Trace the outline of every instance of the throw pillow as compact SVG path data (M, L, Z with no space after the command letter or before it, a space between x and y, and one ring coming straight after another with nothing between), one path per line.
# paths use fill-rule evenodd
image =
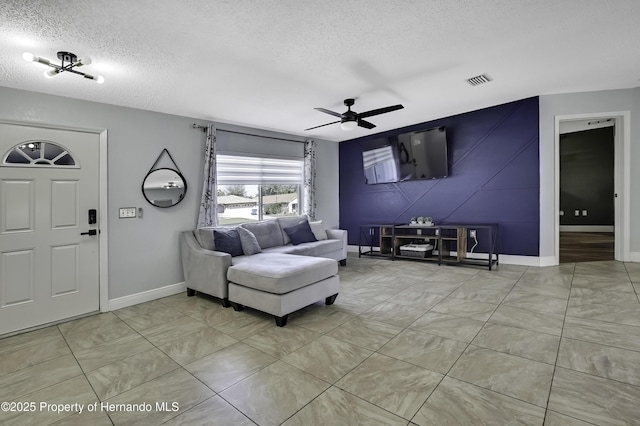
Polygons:
M254 234L250 231L242 227L237 228L241 243L242 249L245 255L251 255L259 253L262 251L256 238Z
M214 236L215 244L217 251L220 251L228 253L232 256L238 256L243 255L243 251L241 243L240 237L236 228L231 228L229 229L218 229L214 230Z
M318 241L322 240L326 240L328 238L326 232L324 228L321 220L319 221L313 221L309 222L310 227L315 237Z
M311 242L317 241L309 225L308 221L306 220L298 224L284 229L285 233L290 237L292 245L297 245L302 243Z

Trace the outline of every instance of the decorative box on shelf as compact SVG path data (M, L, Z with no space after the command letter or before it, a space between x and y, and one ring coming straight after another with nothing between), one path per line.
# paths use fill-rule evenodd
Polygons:
M401 256L413 257L418 258L425 258L432 255L433 250L433 246L430 244L408 244L399 247Z

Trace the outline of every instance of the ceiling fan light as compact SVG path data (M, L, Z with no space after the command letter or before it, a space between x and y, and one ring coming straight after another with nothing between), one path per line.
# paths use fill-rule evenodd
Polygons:
M95 80L97 84L103 84L105 80L103 76L99 75L98 75Z
M357 126L357 122L355 121L349 120L351 121L345 121L341 122L341 126L342 130L346 131L350 131L355 129Z
M35 58L36 58L32 53L28 52L24 52L22 55L22 57L25 61L30 62L32 62L36 60Z
M78 66L90 65L92 62L91 58L89 57L84 57L78 61Z

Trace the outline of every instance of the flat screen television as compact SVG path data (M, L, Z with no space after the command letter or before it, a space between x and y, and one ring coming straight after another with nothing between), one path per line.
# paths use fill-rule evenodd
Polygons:
M443 178L448 176L448 166L446 128L442 126L436 128L406 133L379 139L369 142L363 152L363 165L366 184L375 184L427 179Z

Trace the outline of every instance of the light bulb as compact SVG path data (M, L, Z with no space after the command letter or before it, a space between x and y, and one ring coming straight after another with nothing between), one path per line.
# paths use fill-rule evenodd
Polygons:
M44 72L44 76L49 79L51 79L57 75L58 74L58 70L56 69L50 69L52 70L47 70Z
M91 58L89 57L85 57L78 61L78 66L82 66L91 64L92 62Z
M94 76L90 74L84 74L84 78L90 79L95 81L99 84L105 83L104 82L104 77L100 76L102 75Z
M34 61L35 59L35 57L32 53L28 52L24 52L22 55L22 57L25 61L30 62Z
M354 130L357 126L357 122L355 121L345 121L341 123L341 126L342 130L347 131Z

